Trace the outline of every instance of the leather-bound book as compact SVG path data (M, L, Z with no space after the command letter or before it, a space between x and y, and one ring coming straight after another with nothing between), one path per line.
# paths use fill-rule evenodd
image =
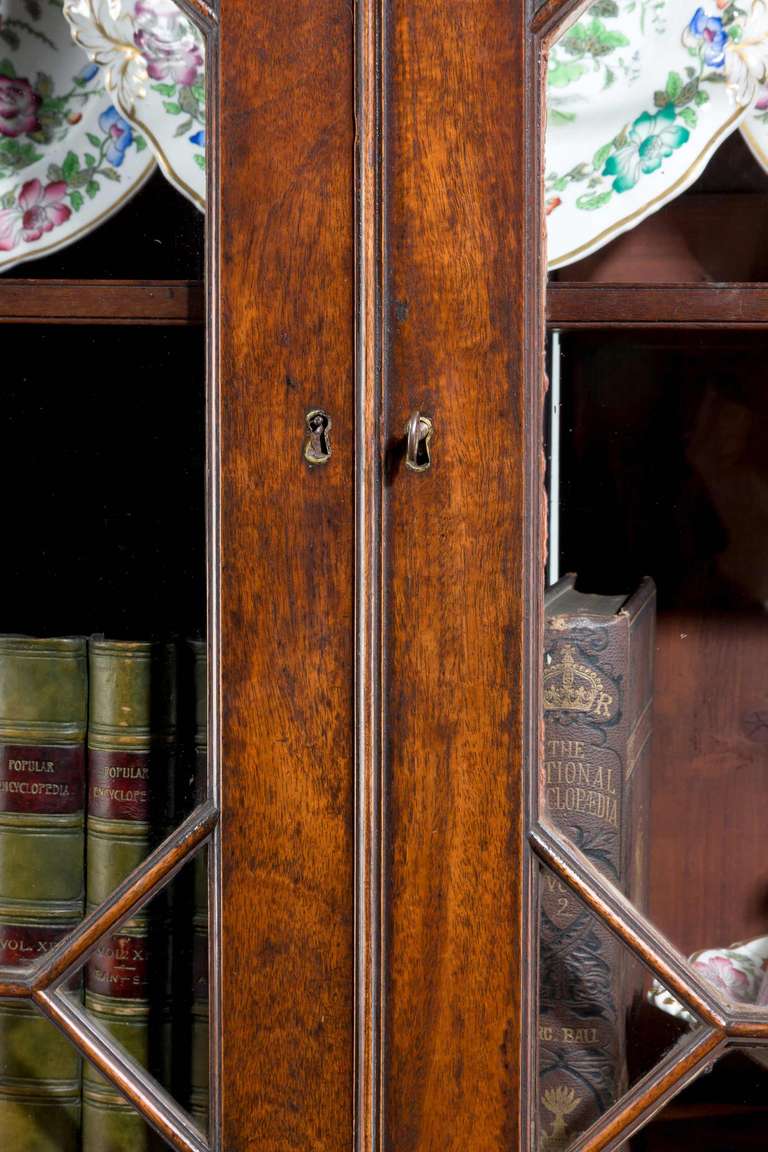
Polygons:
M83 912L85 737L87 709L87 647L84 638L37 639L19 636L0 636L0 965L13 968L26 966L39 959L81 920ZM75 1152L80 1149L81 1063L73 1044L28 1002L0 999L0 1146L22 1152Z
M174 1074L172 1088L176 1099L187 1107L201 1129L207 1129L209 1104L208 912L207 871L208 853L206 846L196 853L189 866L183 868L173 881L173 953L172 957ZM184 818L206 798L207 786L207 649L205 641L190 639L179 648L179 756L184 768L180 773L185 783L179 797L181 807L179 817Z
M176 731L176 662L174 645L93 639L90 644L90 701L88 735L87 864L87 903L90 910L102 902L166 835L172 810ZM168 1007L168 911L165 899L157 898L98 945L86 968L85 1006L93 1019L111 1033L139 1063L167 1084L170 1056ZM140 1152L165 1147L114 1087L87 1063L83 1075L83 1152Z
M209 990L208 967L208 851L206 846L194 859L192 1001L192 1026L190 1104L191 1113L203 1129L207 1129L209 1106ZM189 645L193 658L194 740L195 803L203 802L206 794L208 749L207 700L207 647L204 641L190 641Z
M540 812L560 837L574 844L642 911L646 894L646 834L652 713L656 586L647 577L632 595L604 596L575 591L575 577L569 574L548 590L545 600L544 703L544 756L540 772ZM550 873L543 870L540 887L540 1014L539 1023L541 1147L548 1152L564 1149L606 1111L627 1088L626 1032L628 1015L639 1005L643 988L627 962L627 951L573 893Z

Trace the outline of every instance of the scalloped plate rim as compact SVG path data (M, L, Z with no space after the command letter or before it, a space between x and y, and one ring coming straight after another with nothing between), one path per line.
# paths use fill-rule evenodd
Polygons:
M119 92L119 86L115 85L109 92L113 101L125 118L143 132L149 140L157 163L166 178L173 186L202 212L206 210L206 195L197 193L180 174L179 167L171 161L166 147L161 143L156 130L137 114L137 105L146 102L146 98L136 98L131 110L127 110ZM73 40L90 59L94 59L89 50L78 42L78 29L70 12L71 7L79 0L63 0L63 14L69 26ZM207 82L207 52L208 44L205 35L201 32L203 41L204 75ZM183 9L179 9L180 13L196 27L195 23ZM96 17L93 11L93 0L88 1L95 25ZM133 15L125 12L129 19L133 20Z
M133 175L126 177L125 171L121 172L124 182L103 181L101 191L104 207L94 216L82 216L73 210L67 220L46 235L49 242L43 243L38 240L20 243L9 249L0 251L0 276L23 264L47 257L68 247L93 232L114 215L144 186L157 167L152 149L147 147L145 161ZM69 151L82 151L78 141L85 138L93 122L83 116L76 124L72 124L63 139L46 144L38 144L42 155L29 166L28 180L38 179L43 184L42 165L56 163L54 158ZM57 45L56 52L63 46L71 49L73 57L72 68L88 64L88 57L81 47L66 36L69 27L61 9L52 4L43 8L38 32L46 31L50 41ZM105 90L99 94L94 93L94 106L100 116L115 104L111 95ZM0 189L5 183L25 184L24 169L20 169L14 176L0 179ZM14 55L19 50L3 44L2 51L17 67ZM54 33L59 20L63 23L60 45ZM25 64L24 72L30 71Z

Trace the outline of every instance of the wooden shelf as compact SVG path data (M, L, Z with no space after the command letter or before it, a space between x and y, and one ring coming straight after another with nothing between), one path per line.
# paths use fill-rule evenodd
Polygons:
M97 324L185 325L202 324L204 316L204 294L201 282L168 280L156 281L125 280L89 281L26 279L0 279L0 323Z
M554 282L547 287L547 318L550 325L562 329L607 328L672 328L739 329L768 328L768 284L608 284Z

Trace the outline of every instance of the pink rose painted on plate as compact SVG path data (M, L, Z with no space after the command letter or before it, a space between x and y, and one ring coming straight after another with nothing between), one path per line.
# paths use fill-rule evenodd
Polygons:
M171 79L181 85L193 85L203 64L203 55L190 31L188 22L175 5L168 0L137 0L135 8L136 30L134 36L134 42L146 61L149 76L155 80Z
M727 994L729 998L738 1001L743 1001L749 997L751 982L747 973L730 959L722 954L715 954L705 958L700 958L693 961L693 967L709 980L713 984Z
M0 135L8 137L16 137L26 133L36 131L40 126L37 113L42 98L35 91L27 79L0 74Z
M21 239L28 243L39 240L45 234L67 221L72 214L69 206L62 202L68 189L65 181L52 182L44 187L39 179L33 179L23 184L18 197L17 205L0 213L0 251L11 251Z

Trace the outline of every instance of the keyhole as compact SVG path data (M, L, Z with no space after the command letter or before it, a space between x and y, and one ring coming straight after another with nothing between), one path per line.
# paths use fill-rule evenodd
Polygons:
M331 418L325 411L318 409L307 412L305 419L308 435L304 450L304 456L308 463L313 465L326 463L331 455L330 432L332 425Z
M415 466L417 470L424 470L429 467L431 462L429 448L429 430L422 425L420 431L416 449L416 455Z
M410 418L406 427L406 467L410 470L416 472L423 472L429 469L431 465L430 443L433 433L432 420L416 411Z

